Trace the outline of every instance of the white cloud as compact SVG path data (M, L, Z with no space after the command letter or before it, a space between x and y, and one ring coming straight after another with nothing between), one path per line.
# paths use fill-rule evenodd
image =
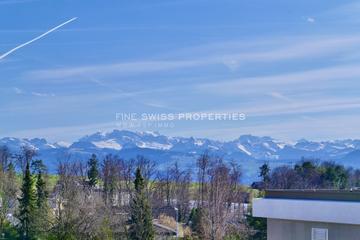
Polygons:
M17 87L13 87L13 92L14 90L15 94L21 95L26 94L31 94L32 96L41 97L54 97L57 96L53 93L39 92L33 91L29 93L28 93L22 89L21 89Z
M152 107L156 108L160 108L164 109L169 107L166 105L166 104L158 102L146 102L146 105Z
M311 17L308 17L307 20L307 22L311 23L315 23L315 18Z
M15 87L13 89L15 93L21 95L19 94L24 94L24 91L22 89Z
M53 93L44 93L36 92L32 92L30 93L34 96L41 97L53 97L56 95Z
M268 95L276 99L289 102L292 100L283 94L278 92L270 92Z

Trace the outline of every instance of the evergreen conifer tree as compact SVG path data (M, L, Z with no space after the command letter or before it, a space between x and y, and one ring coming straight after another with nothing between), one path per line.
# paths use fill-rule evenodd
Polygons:
M142 177L140 168L137 168L136 173L136 177L134 182L135 186L135 190L131 204L131 223L129 231L129 235L130 239L135 240L154 240L154 231L153 227L152 220L151 208L145 193L145 189L144 178Z
M34 221L34 213L36 209L36 195L34 187L34 182L30 171L29 160L26 164L21 190L21 196L19 199L19 214L18 218L20 221L20 226L21 238L25 240L32 239L34 236L32 225Z
M89 169L87 174L88 176L89 181L89 185L92 187L95 187L98 182L99 174L98 166L98 162L97 158L95 154L92 154L92 155L88 162L88 167Z
M36 185L35 183L36 191L36 208L34 224L34 228L38 237L45 237L50 227L49 223L50 211L48 203L48 197L47 184L45 178L46 171L46 167L41 160L37 160L32 164L33 168L36 175Z
M36 190L37 196L36 201L37 199L37 204L36 204L38 208L43 208L47 205L47 201L48 193L46 187L46 183L43 176L43 173L40 171L37 175L36 186Z
M42 209L47 207L47 202L48 194L47 187L44 174L46 173L46 167L43 163L42 160L35 160L32 164L32 166L33 170L35 175L36 173L36 185L35 183L36 189L36 205L38 209Z

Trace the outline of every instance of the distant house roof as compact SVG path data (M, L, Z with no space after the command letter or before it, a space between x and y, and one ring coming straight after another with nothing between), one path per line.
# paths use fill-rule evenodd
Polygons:
M160 235L166 235L171 236L176 235L176 229L173 229L169 227L159 223L157 220L153 220L153 224L155 229L155 232Z

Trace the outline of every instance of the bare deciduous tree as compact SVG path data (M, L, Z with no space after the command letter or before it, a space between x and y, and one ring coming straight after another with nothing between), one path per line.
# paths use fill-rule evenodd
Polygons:
M239 222L238 215L236 215L236 210L239 209L243 199L240 184L241 172L239 167L235 163L227 164L220 158L214 158L204 154L198 161L198 170L199 184L198 189L199 209L200 217L199 215L200 226L199 233L201 238L214 240L223 239L229 229L229 226Z
M23 173L25 172L26 164L29 163L31 164L33 157L36 156L37 153L35 149L31 147L27 146L23 146L21 149L21 151L19 154L15 154L16 162L17 166L21 169Z

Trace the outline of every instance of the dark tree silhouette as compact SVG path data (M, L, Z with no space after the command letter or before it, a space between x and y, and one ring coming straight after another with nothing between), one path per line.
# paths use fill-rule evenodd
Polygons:
M142 176L140 168L137 168L135 176L134 186L135 184L135 190L132 201L130 206L131 208L131 221L130 225L129 234L130 239L137 240L150 240L154 239L154 231L152 221L152 217L151 210L148 199L147 199L145 191L145 186L144 179Z
M98 162L97 158L95 154L92 154L92 155L88 162L88 167L89 169L87 173L89 181L90 188L91 187L95 187L98 182L99 177Z
M32 223L34 222L34 214L36 207L36 195L34 187L34 182L30 170L29 162L26 163L25 169L21 191L22 194L19 200L20 205L19 208L20 209L18 217L20 221L20 231L23 239L33 239Z

